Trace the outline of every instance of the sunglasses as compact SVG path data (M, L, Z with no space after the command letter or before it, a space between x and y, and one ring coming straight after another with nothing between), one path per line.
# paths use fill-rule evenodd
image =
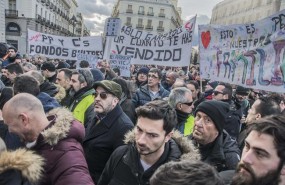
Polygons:
M99 96L100 96L101 99L105 100L107 97L108 93L106 92L102 92L100 93L96 92L94 93L95 97L95 98Z
M225 94L223 92L215 91L213 91L213 93L215 96L219 94Z
M157 79L158 77L154 75L148 75L148 78L152 78Z
M193 102L194 101L186 103L181 103L187 105L188 106L192 106Z

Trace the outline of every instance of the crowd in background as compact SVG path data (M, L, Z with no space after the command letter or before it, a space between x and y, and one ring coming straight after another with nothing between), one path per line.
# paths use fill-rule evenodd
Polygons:
M89 63L83 60L76 66L76 61L45 58L41 55L34 56L20 55L15 47L9 47L9 55L1 61L0 102L0 176L0 184L108 184L150 184L154 185L183 184L285 184L285 140L284 136L285 128L285 93L275 93L199 78L199 66L173 67L150 65L131 65L131 77L121 77L119 68L111 68L106 60L99 61L97 68L90 68Z

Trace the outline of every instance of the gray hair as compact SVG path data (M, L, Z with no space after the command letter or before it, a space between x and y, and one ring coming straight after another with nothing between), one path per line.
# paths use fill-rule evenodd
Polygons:
M177 103L186 103L187 101L186 97L185 96L186 93L190 93L192 96L192 92L188 89L185 87L179 87L172 89L170 93L168 101L170 106L173 108L176 108Z
M90 87L92 86L94 81L93 76L90 70L91 69L83 68L82 69L78 69L78 70L73 72L72 74L76 74L80 75L78 77L79 82L82 83L86 82L88 84L86 85Z

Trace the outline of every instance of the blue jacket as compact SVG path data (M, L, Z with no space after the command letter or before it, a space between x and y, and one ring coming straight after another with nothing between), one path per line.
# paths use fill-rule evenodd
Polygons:
M138 89L136 91L133 97L132 101L136 108L137 107L141 106L153 100L151 97L150 93L148 89L148 85L143 85L145 86L142 86ZM160 85L159 86L159 99L162 99L169 96L169 92Z
M37 97L41 102L43 106L45 113L46 113L55 108L60 107L60 104L56 101L57 100L53 98L46 93L42 92L40 92L37 96Z

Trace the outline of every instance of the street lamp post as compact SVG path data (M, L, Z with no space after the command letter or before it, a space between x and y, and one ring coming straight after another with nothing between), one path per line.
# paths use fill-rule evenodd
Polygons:
M74 32L75 28L75 24L77 21L75 16L73 15L71 19L70 20L72 21L73 29L73 37L75 34Z

